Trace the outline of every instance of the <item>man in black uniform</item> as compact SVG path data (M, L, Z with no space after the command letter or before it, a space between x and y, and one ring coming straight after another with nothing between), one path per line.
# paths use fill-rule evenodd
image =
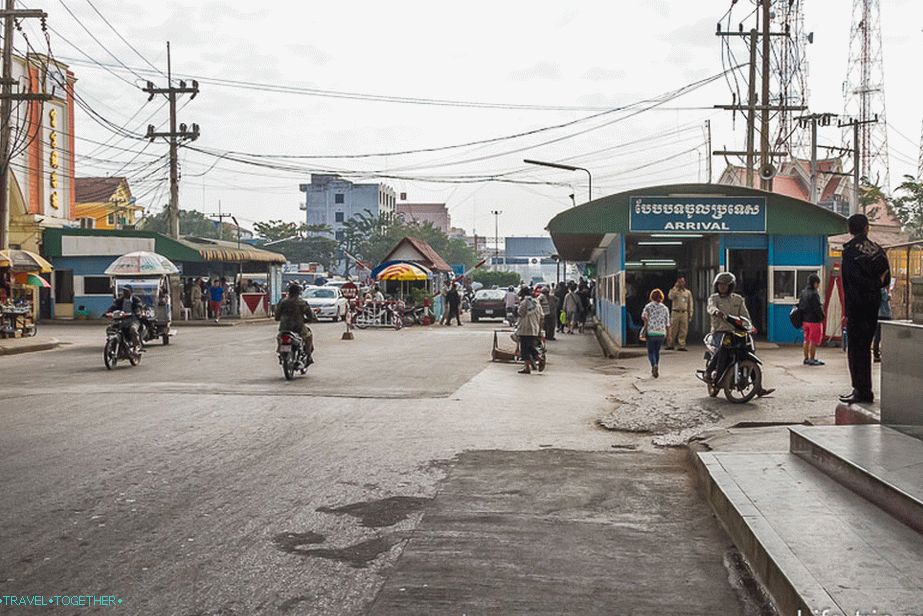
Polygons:
M890 267L884 250L868 238L869 220L864 214L853 214L848 220L849 233L854 237L843 246L842 272L848 340L848 363L852 384L852 393L839 397L843 403L873 402L871 368L871 344L876 330L881 293L880 289L890 284Z
M279 324L279 331L289 331L300 335L304 342L309 365L314 362L312 358L314 349L313 338L313 333L306 323L319 321L306 301L300 298L301 288L298 284L292 283L288 289L288 296L279 302L275 310L275 317Z

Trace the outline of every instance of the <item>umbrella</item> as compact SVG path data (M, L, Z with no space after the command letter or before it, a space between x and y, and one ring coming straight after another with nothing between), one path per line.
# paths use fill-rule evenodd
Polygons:
M42 277L34 273L29 273L21 272L14 275L13 279L17 284L42 288L50 288L51 285Z
M427 272L418 266L407 263L396 263L385 268L378 273L377 280L382 281L416 281L427 280L428 276Z
M139 251L126 254L119 257L106 269L104 273L111 276L152 276L178 274L179 270L170 260L156 253L144 251Z
M0 267L9 267L15 272L32 272L49 273L53 270L53 266L46 260L42 257L30 251L14 249L0 251Z

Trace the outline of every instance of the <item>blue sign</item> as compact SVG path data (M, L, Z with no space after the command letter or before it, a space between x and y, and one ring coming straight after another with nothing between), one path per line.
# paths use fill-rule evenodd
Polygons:
M766 233L766 199L762 197L648 197L630 197L629 230L633 232L662 233Z

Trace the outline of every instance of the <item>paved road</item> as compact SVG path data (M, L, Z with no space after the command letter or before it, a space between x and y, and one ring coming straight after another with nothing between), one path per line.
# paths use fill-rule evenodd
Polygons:
M0 594L114 594L123 599L123 614L264 614L463 613L447 606L467 606L467 613L560 613L562 595L554 601L542 576L555 575L561 588L573 583L589 592L602 585L594 614L632 607L632 597L644 596L645 612L661 604L670 613L687 600L692 613L743 613L724 566L729 543L695 495L679 454L647 450L638 435L601 431L594 422L611 407L613 364L602 359L591 337L574 336L553 344L547 373L524 377L513 366L489 363L492 326L467 324L463 327L358 332L354 341L339 340L343 325L317 325L317 362L305 376L286 383L274 356L274 327L267 325L182 328L170 347L152 346L139 366L106 371L101 357L102 333L98 327L58 326L49 334L71 343L58 350L0 359L3 398L0 439ZM426 572L440 552L439 533L454 533L460 510L469 529L482 527L515 549L490 557L491 540L445 542L441 566L456 578L449 603L427 601L425 592L402 604L402 583L429 584ZM574 541L556 543L555 563L530 571L543 533L558 532ZM516 593L472 582L492 568L504 571ZM480 509L486 492L522 496ZM597 531L612 556L590 549ZM522 549L516 549L518 519L523 520ZM659 604L655 589L674 585ZM546 601L529 592L546 586ZM608 561L609 575L598 575Z

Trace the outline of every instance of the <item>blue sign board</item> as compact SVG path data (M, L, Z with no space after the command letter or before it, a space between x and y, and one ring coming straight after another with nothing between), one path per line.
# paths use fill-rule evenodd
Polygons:
M766 199L761 197L638 197L630 197L629 228L630 232L656 233L766 233Z

